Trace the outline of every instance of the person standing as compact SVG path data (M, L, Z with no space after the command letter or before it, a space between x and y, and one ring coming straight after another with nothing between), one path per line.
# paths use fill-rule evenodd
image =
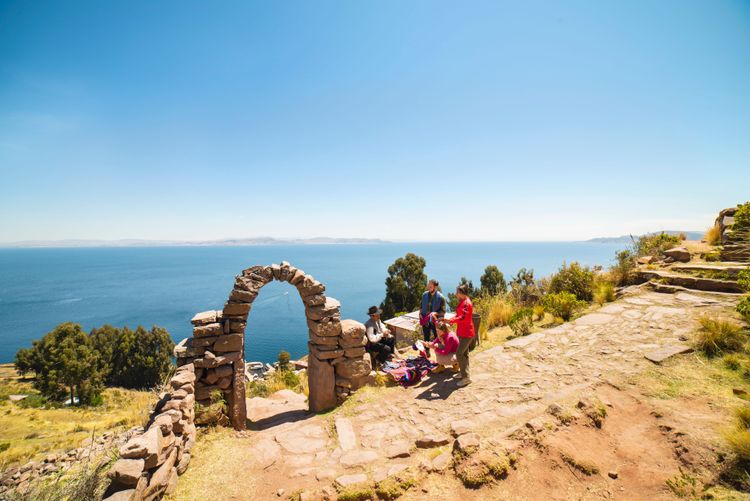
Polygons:
M445 316L446 310L446 299L438 289L439 285L438 280L432 279L428 283L428 290L424 292L421 302L420 313L420 324L422 327L424 341L429 342L437 336L435 317L440 320Z
M455 375L455 378L460 379L457 386L464 387L471 383L469 361L469 352L474 341L475 335L474 327L472 318L473 312L473 305L468 295L468 287L464 284L457 286L456 293L459 303L456 309L456 315L447 321L458 326L456 334L459 339L459 345L456 351L456 357L459 365L460 373Z
M367 351L374 353L377 361L381 364L385 362L389 357L395 353L395 345L396 339L394 335L388 330L380 319L382 311L378 306L373 306L368 309L369 318L365 324L367 341Z

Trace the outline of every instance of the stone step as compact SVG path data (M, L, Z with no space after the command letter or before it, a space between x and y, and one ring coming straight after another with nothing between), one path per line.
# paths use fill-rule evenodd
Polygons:
M667 285L678 286L690 289L703 291L727 293L740 294L744 292L742 288L738 285L736 281L703 278L666 271L654 270L637 270L636 275L636 283L655 282L661 285Z
M669 269L679 273L698 274L702 272L715 273L723 273L727 275L729 279L736 279L739 273L744 270L750 268L750 264L735 262L718 262L714 264L674 264Z

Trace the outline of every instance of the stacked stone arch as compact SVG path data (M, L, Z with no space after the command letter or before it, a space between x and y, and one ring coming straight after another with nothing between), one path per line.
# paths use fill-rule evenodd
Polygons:
M345 400L347 396L372 378L370 358L365 349L366 340L364 325L353 320L341 320L339 301L325 295L325 286L310 275L286 262L266 266L252 266L238 275L223 310L198 313L192 319L193 337L182 341L175 349L178 365L193 362L196 374L195 399L198 404L209 405L212 392L221 391L226 398L228 419L234 429L244 429L246 421L245 388L245 363L244 344L247 319L261 288L273 280L285 281L297 288L304 305L308 331L309 355L308 359L309 409L314 412L328 410Z

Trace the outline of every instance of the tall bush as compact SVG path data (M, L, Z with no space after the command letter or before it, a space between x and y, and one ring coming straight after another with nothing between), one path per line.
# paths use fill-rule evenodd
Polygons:
M679 237L662 232L662 233L646 235L641 236L634 244L636 254L639 256L653 256L658 257L662 256L664 251L682 243Z
M586 306L586 301L578 300L575 295L564 290L563 292L547 294L542 298L541 303L545 310L549 312L556 317L562 318L563 320L568 321L576 311L580 310Z
M560 269L551 277L549 293L569 292L575 295L577 299L585 301L591 301L593 296L594 272L589 268L581 265L577 262L573 262L568 265L564 263Z

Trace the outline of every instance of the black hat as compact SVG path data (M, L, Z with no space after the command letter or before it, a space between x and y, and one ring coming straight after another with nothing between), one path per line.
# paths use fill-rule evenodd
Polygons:
M382 309L376 306L371 306L368 310L368 315L382 314Z

